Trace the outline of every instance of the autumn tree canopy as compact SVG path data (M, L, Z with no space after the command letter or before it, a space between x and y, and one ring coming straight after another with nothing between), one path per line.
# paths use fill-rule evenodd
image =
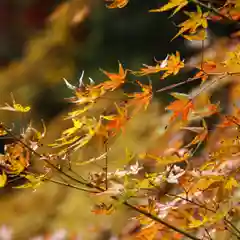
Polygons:
M11 137L12 141L6 143L0 157L0 188L9 186L20 189L31 188L37 191L39 186L45 182L50 182L85 192L95 199L97 203L92 206L92 214L112 214L123 206L136 212L134 218L126 220L126 228L133 220L136 224L129 232L124 229L115 239L137 239L141 240L168 239L191 239L195 240L206 239L240 239L239 216L239 189L240 145L239 134L240 118L239 103L240 57L239 32L237 31L226 40L214 43L207 49L203 48L207 36L208 22L239 25L240 8L238 0L222 1L187 0L170 0L165 4L160 4L160 8L152 9L147 14L169 12L170 22L171 17L182 12L186 15L186 19L177 25L178 33L168 41L173 41L177 38L183 38L189 41L200 41L202 45L202 53L191 61L185 61L178 50L169 54L162 60L155 59L155 65L144 63L140 69L130 69L116 58L116 72L111 72L102 68L102 82L85 75L83 71L78 82L74 82L62 77L70 96L67 100L73 107L63 118L71 123L71 127L64 129L53 142L48 142L46 147L42 142L48 132L46 125L42 119L42 129L36 129L31 121L27 126L22 126L22 134L17 134L10 122L0 122L0 137ZM11 103L1 103L0 110L16 112L16 117L31 116L31 106L23 106L11 93ZM162 112L149 119L150 113L156 102L155 97L161 94L167 90L172 99ZM111 11L119 11L130 4L132 0L106 0L106 7ZM188 67L194 70L192 76L176 84L172 84L168 77L177 75ZM191 83L196 81L199 85L188 93L178 92L177 87ZM214 93L225 86L230 85L227 96L229 104L224 108L225 99ZM151 78L154 74L161 81L169 82L166 88L155 89ZM93 145L97 147L87 159L79 157L81 152ZM146 125L149 131L141 133L145 145L138 145L137 132ZM124 148L114 155L119 143L124 136L134 140L125 142ZM79 165L87 169L91 165L96 166L96 171L90 170L83 174L78 169ZM138 90L131 92L123 91L126 84L132 85ZM20 184L12 184L20 179L22 180ZM148 83L142 83L147 77ZM218 122L211 122L214 117ZM137 121L142 123L136 127Z

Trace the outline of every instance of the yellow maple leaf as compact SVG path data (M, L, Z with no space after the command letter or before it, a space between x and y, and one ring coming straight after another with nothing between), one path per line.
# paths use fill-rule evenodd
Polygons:
M206 29L202 29L196 33L188 35L182 35L184 38L190 41L201 41L205 40L207 36Z
M10 105L6 103L5 106L1 107L0 106L0 110L14 111L17 112L27 112L31 109L30 106L27 106L25 107L20 104L18 104L16 103L14 98L12 94L11 97L12 95L13 105L14 106L10 106Z
M227 67L238 67L240 63L240 44L236 44L238 45L234 48L235 49L229 52L227 52L227 57L225 61L222 63Z
M226 182L224 187L228 190L232 191L231 190L235 187L238 187L239 185L235 178L231 177L226 181Z
M198 5L197 10L197 12L185 12L186 15L190 18L177 26L181 28L179 31L174 37L172 40L179 36L180 35L186 32L189 32L190 35L192 35L196 33L198 28L201 27L205 29L206 29L208 25L207 21L207 17L209 14L208 12L202 13L202 11L200 7ZM185 37L186 39L186 34Z
M0 187L4 187L6 184L7 180L7 176L5 172L3 171L2 170L2 175L0 175Z
M7 134L7 133L3 127L2 128L0 123L0 136L8 135Z
M168 3L158 9L154 9L149 11L152 12L161 12L170 10L174 8L176 8L172 14L171 16L173 16L175 14L182 8L188 4L188 1L186 0L170 0Z
M191 221L188 227L191 228L198 228L203 225L207 222L208 222L209 218L208 220L208 217L204 216L203 215L201 220L195 219L191 217Z
M69 136L73 134L80 129L83 125L83 123L78 119L74 119L74 118L72 119L73 123L73 127L70 128L65 130L66 131L63 131L62 135L64 135Z

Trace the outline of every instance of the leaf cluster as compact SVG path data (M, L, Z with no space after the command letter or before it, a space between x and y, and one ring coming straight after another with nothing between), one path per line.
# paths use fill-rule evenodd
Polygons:
M0 156L0 187L4 187L19 177L25 178L26 182L17 188L31 187L35 189L45 180L91 194L101 199L93 208L92 212L96 214L111 214L123 205L137 212L135 219L139 230L121 234L120 238L131 237L138 239L219 239L219 234L227 234L228 239L240 239L240 231L235 225L239 217L239 193L240 141L239 137L240 115L239 108L235 105L231 114L223 114L220 103L212 98L214 87L236 78L240 74L239 64L240 48L238 44L226 53L225 58L219 61L202 56L200 63L193 66L198 71L195 75L179 84L171 85L163 89L154 90L151 81L144 85L140 80L142 76L159 75L159 80L168 81L170 75L177 75L186 65L179 52L168 54L166 58L156 62L155 66L144 65L140 70L131 70L126 68L119 61L117 73L101 70L106 81L98 84L91 78L86 79L83 72L76 87L64 78L67 87L74 95L67 100L76 107L64 118L72 121L72 126L64 130L58 139L47 146L57 151L53 153L40 153L41 141L45 137L46 129L41 133L30 124L19 137L11 129L1 122L0 131L1 136L10 135L14 141L10 144L6 144L4 151ZM120 168L110 169L109 155L118 139L128 131L128 126L143 112L147 112L154 99L154 95L192 81L199 81L199 87L187 94L176 92L170 93L174 100L165 108L166 112L159 120L165 117L167 126L158 125L158 129L154 129L154 144L140 152L131 150L128 145L122 155L124 162ZM178 25L179 31L174 38L181 36L190 41L205 39L208 21L236 21L232 14L239 11L238 1L227 2L218 9L197 0L171 0L163 6L149 12L160 12L173 10L173 15L192 2L196 5L196 12L185 12L189 19ZM94 107L103 99L108 99L111 94L122 88L127 83L138 87L138 92L124 93L121 99L110 99L110 106L105 106L98 114L93 114ZM95 142L99 142L103 149L100 155L84 160L74 158L74 154ZM13 104L0 107L0 111L14 111L23 114L31 109L16 103L13 97ZM87 177L75 172L76 165L88 166L93 163L101 168L96 172L90 171ZM114 0L107 4L108 8L121 8L127 6L128 0ZM35 158L42 162L41 172L32 172L31 167ZM208 125L208 118L213 115L219 117L219 122L212 130ZM205 146L198 155L196 154L201 146ZM129 74L138 79L129 80ZM152 170L146 168L151 164Z

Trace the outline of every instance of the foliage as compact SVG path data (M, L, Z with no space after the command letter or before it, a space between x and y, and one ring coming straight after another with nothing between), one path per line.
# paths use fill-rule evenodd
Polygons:
M20 178L24 178L24 183L14 187L35 189L46 180L97 196L100 200L92 209L93 214L111 214L123 205L137 212L135 219L137 223L136 229L124 234L118 238L132 237L136 239L212 239L219 239L219 234L227 234L228 239L240 239L240 231L235 225L239 217L239 124L239 108L232 97L233 112L227 115L223 113L219 101L213 98L214 87L223 84L225 80L235 82L239 73L239 45L226 52L224 59L206 58L203 53L200 61L193 66L197 72L192 78L184 80L181 84L200 80L199 88L187 94L176 92L169 93L175 99L165 109L170 112L164 115L167 119L167 126L156 134L155 143L146 150L134 151L128 146L122 156L124 164L119 168L113 170L109 168L110 163L108 157L118 139L128 131L128 127L142 112L147 111L153 100L153 94L160 94L165 90L172 89L179 85L170 85L166 88L155 90L150 80L146 85L140 81L141 77L159 73L159 79L168 81L170 75L177 75L185 66L184 60L181 60L180 53L170 54L164 59L156 62L156 66L145 65L139 70L129 70L119 61L118 74L101 70L106 80L97 84L90 78L86 81L83 71L77 87L64 78L64 82L74 96L68 99L75 107L64 119L71 119L72 126L64 130L58 139L48 145L53 151L41 153L41 141L46 133L45 124L43 134L30 124L19 137L5 122L0 124L0 136L12 136L14 142L5 145L4 153L0 155L1 164L0 187L4 187ZM191 2L196 5L196 12L185 12L188 19L178 25L180 29L175 38L181 36L190 41L205 39L208 21L226 21L238 24L236 16L239 10L239 1L226 1L223 5L216 7L199 0L183 1L171 0L163 6L150 12L174 11L171 16L184 9ZM107 98L127 83L138 87L139 91L127 93L120 99L111 101L111 106L105 106L99 114L93 114L93 108L103 99ZM74 154L88 146L95 141L101 146L101 154L87 160L74 159ZM89 172L87 177L76 173L74 168L78 165L87 165L91 163L102 166L99 172ZM13 106L7 104L0 109L10 111L25 113L30 111L30 107L17 104L13 98ZM115 0L107 4L107 8L124 8L129 2L125 0ZM37 157L42 164L40 173L31 170ZM219 123L211 129L208 125L211 116L219 117ZM146 167L151 161L154 171L149 171ZM137 76L139 79L129 80Z

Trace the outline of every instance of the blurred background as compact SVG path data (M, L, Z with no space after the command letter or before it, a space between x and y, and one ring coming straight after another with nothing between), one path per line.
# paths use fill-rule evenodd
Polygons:
M182 38L170 41L177 31L176 24L184 19L183 14L179 14L173 18L169 19L169 13L149 13L148 10L159 7L165 2L157 0L150 0L146 1L132 0L124 9L107 9L103 0L0 0L0 104L11 103L11 91L18 103L30 105L33 109L29 118L22 119L11 113L0 111L0 121L19 126L28 122L30 118L38 124L40 119L44 119L48 126L48 131L54 138L65 126L60 121L62 113L68 110L69 106L63 98L71 96L62 79L67 78L72 84L76 84L84 69L86 77L91 77L94 81L99 82L104 80L104 75L98 70L101 68L110 72L116 72L118 68L118 59L127 68L134 70L139 69L143 63L150 65L154 63L154 58L160 60L165 58L168 53L174 53L179 50L182 57L187 59L200 50L188 47ZM92 215L90 206L93 202L89 198L78 192L48 184L33 193L31 189L23 193L18 191L1 192L0 199L0 207L1 211L0 224L5 225L13 229L15 239L27 239L38 234L45 234L62 228L70 230L74 233L84 232L84 239L97 239L94 229L90 230L92 226L99 226L104 229L114 225L109 216L107 221ZM232 26L217 26L211 29L211 33L217 38L229 34ZM176 77L169 78L167 84L177 82L191 73L185 71ZM153 76L153 88L163 87L166 83ZM178 88L178 91L187 91L194 85L188 85L183 88ZM159 101L168 101L166 94L160 94ZM118 223L120 229L120 222L125 223L126 218L120 217ZM149 78L141 78L143 82L148 82Z

